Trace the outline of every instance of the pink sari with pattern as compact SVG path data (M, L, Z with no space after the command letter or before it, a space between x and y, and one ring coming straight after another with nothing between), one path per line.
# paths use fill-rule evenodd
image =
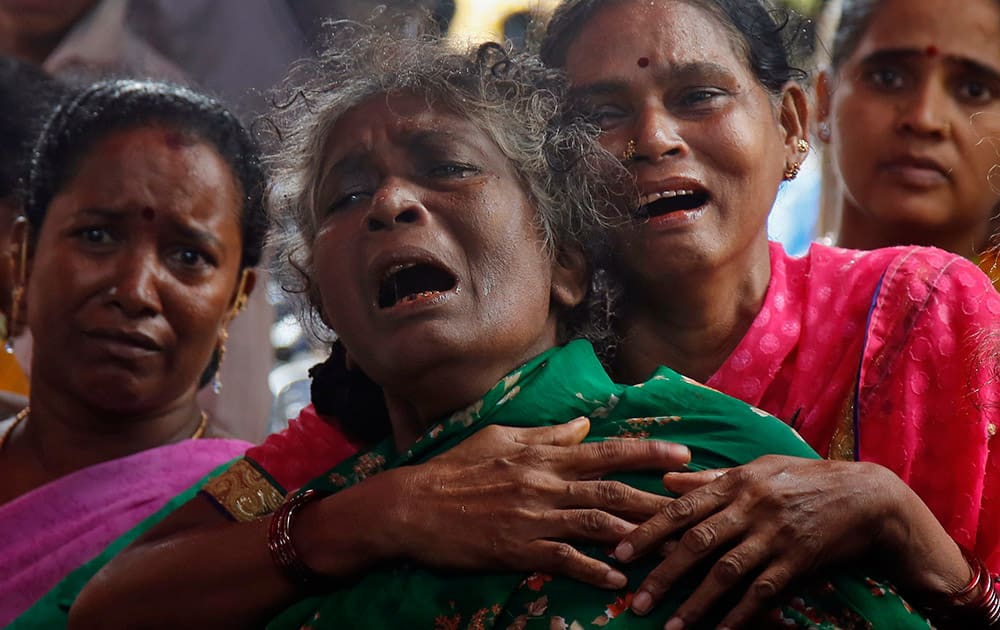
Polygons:
M112 541L164 505L167 501L199 480L214 468L244 453L250 444L239 440L204 439L186 441L141 452L79 470L0 506L0 627L5 626L74 569L98 554Z
M814 245L803 259L789 258L778 244L771 243L772 275L764 306L738 347L707 384L790 421L811 446L824 456L874 462L890 468L922 498L957 542L977 552L994 572L1000 570L1000 455L990 450L1000 448L996 435L1000 417L1000 349L995 333L1000 329L1000 296L977 266L955 255L931 248L901 247L862 252Z

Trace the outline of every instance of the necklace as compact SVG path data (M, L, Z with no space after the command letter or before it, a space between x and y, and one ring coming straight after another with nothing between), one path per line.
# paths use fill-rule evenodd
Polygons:
M2 450L11 434L17 426L27 419L30 414L30 406L24 408L16 414L12 423L0 437L0 450ZM194 432L190 435L188 439L198 439L202 437L206 431L208 420L208 416L206 412L202 411L199 423Z

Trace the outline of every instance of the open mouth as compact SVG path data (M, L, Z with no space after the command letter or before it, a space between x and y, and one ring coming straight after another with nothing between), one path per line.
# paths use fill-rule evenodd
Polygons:
M456 288L457 280L451 273L440 267L429 263L409 263L393 266L388 269L379 285L378 296L378 306L383 309L391 308L400 304L430 299Z
M699 208L708 202L709 196L707 192L700 190L669 190L642 197L644 202L636 211L636 215L641 218L651 218L679 211L689 211Z

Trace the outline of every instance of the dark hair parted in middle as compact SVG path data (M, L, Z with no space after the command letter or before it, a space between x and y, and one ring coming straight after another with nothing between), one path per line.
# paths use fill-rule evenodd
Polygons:
M74 175L81 161L96 143L113 133L145 126L162 125L193 136L198 140L213 147L228 166L241 190L243 204L240 222L242 229L241 268L256 266L260 262L269 225L264 199L267 181L256 144L239 120L220 103L209 97L186 88L162 82L129 80L111 80L97 82L61 103L43 128L32 157L25 202L25 211L35 237L40 232L49 204Z
M806 25L796 13L790 10L776 8L767 0L673 0L699 7L715 17L732 32L734 42L745 55L749 66L760 84L776 96L789 81L804 81L808 74L799 67L808 54L811 38ZM540 44L540 55L545 63L554 67L563 67L570 47L587 22L599 11L609 6L631 0L565 0L555 10Z
M287 217L293 225L282 230L283 255L292 267L283 269L308 297L314 315L321 314L313 276L310 248L317 230L317 195L330 134L340 117L373 95L411 93L426 98L430 107L442 108L467 118L491 138L512 166L534 207L539 235L552 257L577 247L594 266L607 249L606 227L619 216L619 204L632 195L629 178L620 163L597 143L598 128L566 104L568 85L562 72L545 67L536 56L511 54L498 44L488 43L468 51L457 51L435 36L405 39L362 24L343 22L332 25L330 47L310 64L299 68L306 78L303 86L292 77L288 89L295 96L275 113L275 121L282 134L282 146L276 160L271 201L276 217ZM560 316L560 342L580 335L599 342L611 331L604 306L610 304L607 282L598 282L582 305Z

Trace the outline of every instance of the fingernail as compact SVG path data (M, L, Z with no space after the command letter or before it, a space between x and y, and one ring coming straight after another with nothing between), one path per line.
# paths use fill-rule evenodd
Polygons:
M627 577L622 573L616 570L612 570L607 573L605 580L608 586L617 589L622 588L627 585Z
M632 600L631 608L636 614L643 615L647 613L652 603L652 597L647 591L639 591Z
M626 562L630 560L634 553L633 546L627 542L621 542L616 548L614 554L619 561Z
M681 630L684 628L684 624L683 620L677 617L673 617L666 624L663 630Z

